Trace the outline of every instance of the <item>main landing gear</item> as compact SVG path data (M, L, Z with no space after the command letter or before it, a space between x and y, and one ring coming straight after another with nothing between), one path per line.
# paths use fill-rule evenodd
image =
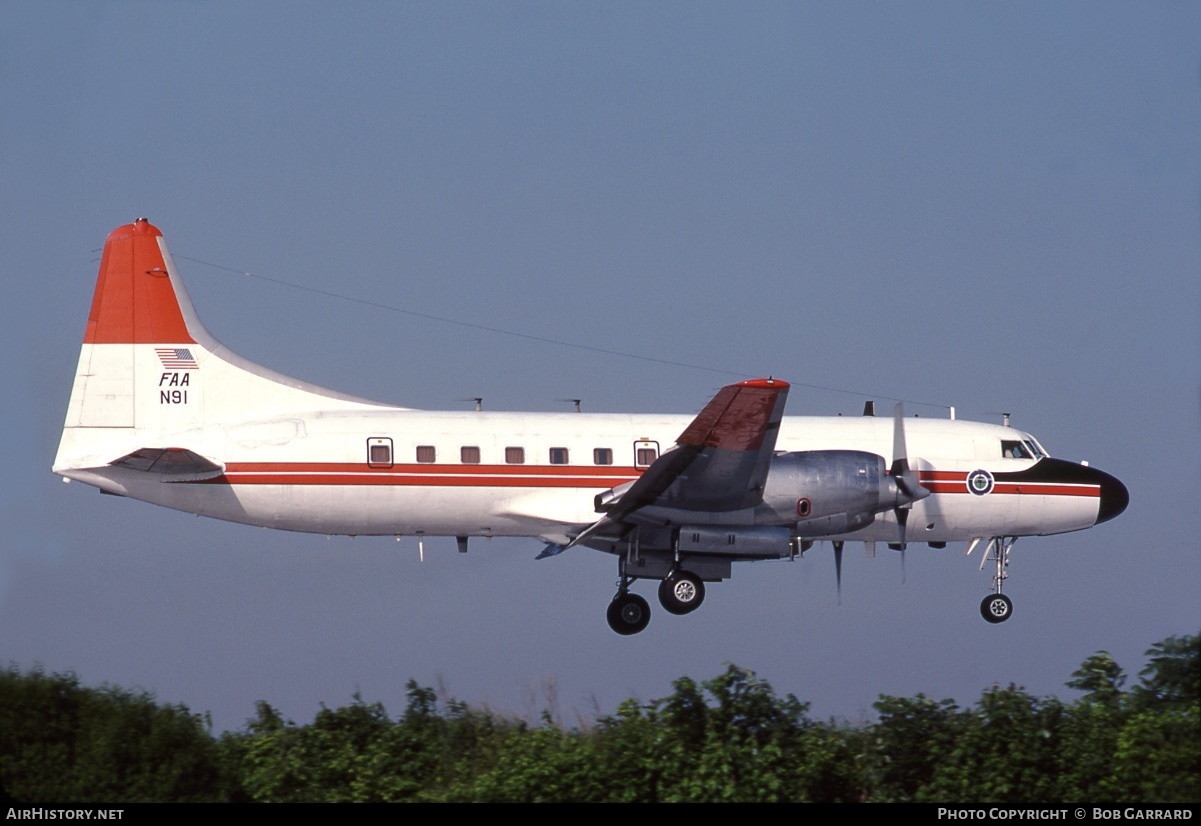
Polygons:
M1009 554L1016 541L1016 537L994 537L989 540L981 565L981 570L988 561L995 561L996 569L993 579L993 593L983 599L980 605L980 611L983 618L991 624L1003 623L1011 617L1013 610L1012 600L1002 593L1003 583L1008 576L1006 569L1009 563ZM975 547L974 542L969 548L969 553Z
M665 610L675 615L685 615L699 608L705 598L705 588L703 582L693 574L687 571L676 569L661 581L658 590L658 597Z
M617 591L607 610L606 617L610 628L616 633L627 636L638 633L646 628L650 620L650 608L648 602L639 595L629 592L629 587L636 578L626 576L623 565ZM693 573L678 568L672 570L660 583L658 590L659 600L664 609L674 615L688 614L700 607L705 597L704 583Z
M632 635L640 632L646 628L650 620L650 607L646 600L639 595L620 590L607 608L607 620L611 629L620 635Z

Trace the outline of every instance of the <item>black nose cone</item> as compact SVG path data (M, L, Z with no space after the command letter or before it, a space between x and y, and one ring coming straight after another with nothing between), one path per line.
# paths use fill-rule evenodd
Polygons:
M1115 477L1084 464L1053 458L1044 458L1026 471L994 474L998 481L1023 482L1035 482L1057 484L1098 486L1100 490L1097 519L1094 524L1099 524L1115 518L1125 510L1129 503L1129 492L1125 485Z
M1111 520L1121 514L1127 507L1129 503L1129 492L1125 485L1115 477L1099 471L1095 471L1100 478L1101 493L1097 524Z

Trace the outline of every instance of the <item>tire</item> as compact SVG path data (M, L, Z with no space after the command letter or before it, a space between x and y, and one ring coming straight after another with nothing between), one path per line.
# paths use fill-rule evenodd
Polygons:
M699 608L705 597L705 588L703 582L693 574L687 571L680 570L674 572L660 582L658 591L659 601L666 611L675 615L685 615Z
M1008 620L1012 614L1013 608L1011 599L1003 594L993 594L984 598L980 605L980 611L983 618L990 623L996 624Z
M610 604L607 610L607 620L610 627L616 633L626 636L639 633L646 628L650 620L650 608L646 600L635 594L627 593L617 595Z

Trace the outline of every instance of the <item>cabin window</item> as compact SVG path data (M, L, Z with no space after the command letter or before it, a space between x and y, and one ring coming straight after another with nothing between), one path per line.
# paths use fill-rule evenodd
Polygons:
M461 463L466 464L479 464L481 460L480 453L480 448L477 446L463 446L461 449Z
M635 444L635 458L637 467L648 467L657 459L659 454L657 442L649 441L640 441Z
M525 464L525 453L523 447L510 446L505 448L505 462L508 464Z
M390 468L393 464L392 457L392 438L379 437L367 439L368 465L372 467Z
M436 460L436 451L435 446L423 445L416 448L416 461L419 463L434 463Z
M569 458L568 448L564 447L553 447L549 449L549 459L551 464L556 465L563 465L568 464Z
M376 465L386 465L391 463L391 448L386 445L376 444L370 446L369 453L369 464Z
M612 465L613 461L613 453L611 448L594 448L594 464L599 465Z

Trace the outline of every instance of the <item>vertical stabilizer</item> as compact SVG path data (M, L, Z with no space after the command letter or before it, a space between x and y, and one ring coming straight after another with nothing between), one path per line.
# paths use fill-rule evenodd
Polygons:
M173 447L171 436L217 427L280 415L300 415L317 411L378 408L382 405L318 387L269 370L234 354L214 339L199 321L160 232L144 218L113 230L106 239L55 470L108 464L133 450L149 447Z
M177 296L160 243L162 233L144 218L116 229L106 238L66 423L67 427L135 428L136 424L136 345L164 345L164 350L179 351L194 363L189 347L196 344L185 323L182 305L192 308L186 294Z

